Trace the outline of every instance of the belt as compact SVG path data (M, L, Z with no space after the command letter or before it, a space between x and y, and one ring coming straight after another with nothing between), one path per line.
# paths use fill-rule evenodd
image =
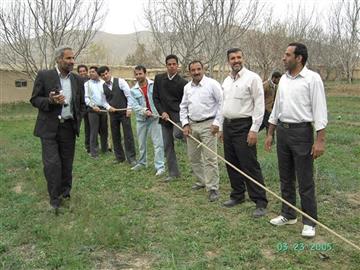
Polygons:
M245 118L233 118L235 119L224 118L224 122L227 123L232 123L247 122L252 121L252 117L249 117Z
M296 128L307 127L311 127L311 122L294 123L289 123L281 122L279 119L278 124L278 125L284 128Z
M215 117L213 116L211 117L209 117L205 119L196 121L191 119L189 116L189 120L193 123L200 123L210 120L215 119Z

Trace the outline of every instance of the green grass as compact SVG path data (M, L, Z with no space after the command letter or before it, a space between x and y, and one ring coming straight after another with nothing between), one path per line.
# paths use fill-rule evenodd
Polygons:
M84 151L83 132L78 140L74 165L74 183L71 202L67 206L63 215L57 217L48 211L48 198L41 160L40 140L32 135L36 112L29 104L11 104L1 106L0 126L0 269L359 269L360 253L323 229L318 227L316 239L305 240L300 237L301 224L279 228L272 227L267 221L279 212L281 204L269 194L269 217L254 220L251 215L255 205L249 201L232 209L221 208L221 203L228 198L230 189L224 164L220 165L220 184L221 198L219 202L209 203L205 192L192 192L190 188L193 182L184 144L178 143L176 148L183 177L181 181L165 184L155 177L151 154L148 169L138 172L132 172L127 164L113 165L113 154L102 155L98 161L92 161ZM360 246L360 123L359 110L360 96L331 96L328 100L330 122L327 131L326 154L315 162L319 220ZM276 152L268 154L263 151L264 134L262 132L258 149L258 155L268 187L279 194ZM331 243L334 247L329 251L321 251L329 258L323 259L320 251L310 250L310 246L317 243ZM279 252L276 247L282 243L288 244L289 250ZM294 251L295 244L306 245L305 251ZM153 154L151 146L148 153Z

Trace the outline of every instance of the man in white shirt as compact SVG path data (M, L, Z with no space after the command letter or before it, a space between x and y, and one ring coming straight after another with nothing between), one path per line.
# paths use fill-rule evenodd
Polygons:
M107 102L115 109L123 109L123 111L117 111L110 113L110 123L113 146L115 158L114 163L120 163L126 160L133 167L136 163L136 155L134 139L131 124L131 107L129 106L130 90L128 83L124 79L113 77L108 66L102 66L98 68L98 73L104 81L103 90ZM122 127L123 140L121 134L121 125ZM124 143L124 149L122 145L122 140Z
M262 81L260 77L255 73L246 69L243 65L244 60L243 53L240 48L232 48L227 51L228 62L232 70L231 74L223 81L224 98L222 114L224 118L223 127L223 135L225 159L264 186L264 182L260 166L257 160L257 151L256 147L257 141L257 135L263 120L264 110L264 94ZM232 207L245 201L245 190L247 189L250 198L256 205L256 209L253 214L254 217L260 217L266 215L267 200L265 191L253 182L242 175L231 167L227 165L227 171L229 176L232 189L229 200L224 203L224 207Z
M106 101L103 89L103 81L100 80L98 75L96 65L89 68L90 81L89 79L84 85L85 91L85 101L86 105L91 108L88 115L90 127L90 153L91 157L96 158L98 157L97 137L100 133L101 149L104 154L108 151L108 135L107 114L100 110L107 110L112 113L115 109L109 105Z
M313 160L320 156L324 153L325 145L325 128L327 124L327 110L325 93L323 83L319 75L309 69L305 66L308 56L307 48L304 44L298 43L290 43L287 48L283 58L284 65L287 72L281 77L272 112L269 119L269 131L265 143L265 149L270 152L275 128L277 129L277 150L282 197L291 204L296 205L296 178L298 181L299 191L301 202L301 210L313 218L317 220L317 205L315 195L315 186L313 176ZM271 220L270 223L278 226L288 224L295 224L297 221L295 210L283 203L282 208L281 215ZM315 223L307 218L303 216L303 225L302 236L307 237L315 237ZM317 134L315 142L313 136L313 128L315 128Z
M197 183L191 189L198 190L204 188L209 192L209 201L213 202L217 200L219 196L219 174L217 156L213 153L203 147L199 147L197 142L187 136L190 134L217 153L217 134L222 121L221 116L222 92L220 84L213 79L209 78L204 75L204 68L202 63L196 60L189 63L189 71L193 79L185 85L183 97L180 106L180 120L183 127L183 133L187 138L187 142L188 156L194 173L197 179Z

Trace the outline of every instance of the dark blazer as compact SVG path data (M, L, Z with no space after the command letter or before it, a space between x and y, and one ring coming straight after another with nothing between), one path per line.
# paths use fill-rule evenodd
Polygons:
M34 107L38 108L38 114L34 131L34 135L42 138L55 139L59 123L58 115L60 115L62 106L58 104L51 104L49 100L49 93L56 88L61 88L60 78L59 77L56 68L51 70L45 70L39 71L35 80L32 95L30 101ZM84 91L84 81L77 75L73 73L70 73L71 86L72 90L72 101L70 105L74 116L73 127L76 135L78 136L79 134L81 115L85 110Z
M153 98L154 104L160 116L164 112L168 113L171 120L175 122L179 122L180 120L179 114L180 108L179 106L182 100L183 95L184 87L188 82L178 74L170 81L166 72L162 74L157 74L154 79ZM160 118L160 123L162 124L169 123L161 119Z

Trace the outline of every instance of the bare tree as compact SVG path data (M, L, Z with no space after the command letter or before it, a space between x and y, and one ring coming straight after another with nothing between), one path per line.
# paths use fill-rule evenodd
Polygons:
M284 49L289 42L289 38L287 34L287 25L274 19L273 10L269 7L267 13L263 12L262 17L258 20L258 24L247 32L244 37L244 46L250 49L245 52L246 56L245 58L249 67L260 73L263 79L267 79L274 70L282 70L283 68L281 61Z
M125 60L125 64L127 65L131 65L135 66L136 65L141 64L148 68L154 68L158 66L158 60L160 52L160 50L155 48L151 51L149 51L144 43L137 42L137 46L134 53L128 55Z
M12 1L7 5L3 4L0 11L0 41L3 53L2 57L3 63L13 69L20 70L24 72L34 79L38 70L53 67L53 53L55 48L65 44L74 47L76 57L87 47L101 25L105 14L103 12L104 0L94 0L90 1L82 0L27 0L23 1Z
M245 1L233 0L201 0L203 1L189 0L157 1L155 6L154 1L149 0L148 5L145 9L145 16L156 42L164 55L174 53L179 54L183 72L190 60L197 59L203 60L208 66L211 74L214 67L222 63L225 59L224 54L225 50L239 43L242 36L247 30L255 18L258 16L260 8L258 0Z
M351 83L354 69L359 62L360 56L360 0L342 0L341 2L333 6L332 10L332 14L329 19L330 30L332 39L331 43L336 51L337 58L341 64L343 71L344 72L348 82Z
M108 64L109 58L108 49L103 45L104 44L91 42L81 53L77 58L78 63L89 63L104 64Z

